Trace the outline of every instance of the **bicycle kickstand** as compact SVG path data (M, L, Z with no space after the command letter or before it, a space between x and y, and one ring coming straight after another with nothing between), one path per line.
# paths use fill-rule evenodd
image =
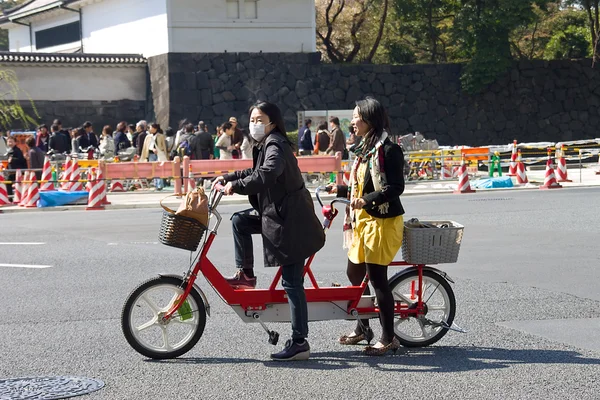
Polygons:
M363 333L367 334L372 329L369 327L364 325L361 319L360 319L358 311L356 309L352 309L350 313L351 313L352 316L356 318L357 322L361 329Z
M269 336L268 343L272 344L273 345L277 345L279 338L279 334L278 332L269 330L265 323L260 319L260 315L257 313L253 313L252 315L253 319L257 320L257 321Z

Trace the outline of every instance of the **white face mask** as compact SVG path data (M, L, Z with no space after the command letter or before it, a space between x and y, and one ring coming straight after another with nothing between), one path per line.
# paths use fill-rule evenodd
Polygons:
M266 135L265 131L267 126L271 124L256 124L251 122L249 125L249 131L250 135L255 141L260 142L263 140Z

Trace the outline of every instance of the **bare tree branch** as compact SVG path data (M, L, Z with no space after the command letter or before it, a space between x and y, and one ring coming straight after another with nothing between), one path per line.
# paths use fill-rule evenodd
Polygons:
M389 1L388 0L384 0L384 7L382 15L380 22L378 33L374 44L366 59L367 62L371 63L374 56L380 44L383 34L385 23L387 18Z

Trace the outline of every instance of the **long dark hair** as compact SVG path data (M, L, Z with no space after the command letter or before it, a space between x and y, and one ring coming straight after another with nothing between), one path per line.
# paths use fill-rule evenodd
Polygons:
M268 116L271 122L271 123L275 125L275 130L282 134L289 143L291 144L286 132L284 120L280 110L275 104L263 101L258 101L248 110L250 115L254 109L258 109Z
M365 150L367 151L373 147L380 139L384 130L390 133L390 126L388 114L379 101L372 97L367 97L363 100L356 101L356 105L358 108L358 112L362 120L371 128L371 132L365 136Z

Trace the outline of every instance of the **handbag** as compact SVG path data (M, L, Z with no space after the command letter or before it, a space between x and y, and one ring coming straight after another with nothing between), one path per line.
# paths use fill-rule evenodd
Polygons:
M161 203L168 197L177 196L177 194L170 195L164 198L160 203L162 208L169 213L180 216L194 219L204 226L206 227L208 223L208 217L209 213L208 204L208 198L203 187L199 187L186 194L176 212Z

